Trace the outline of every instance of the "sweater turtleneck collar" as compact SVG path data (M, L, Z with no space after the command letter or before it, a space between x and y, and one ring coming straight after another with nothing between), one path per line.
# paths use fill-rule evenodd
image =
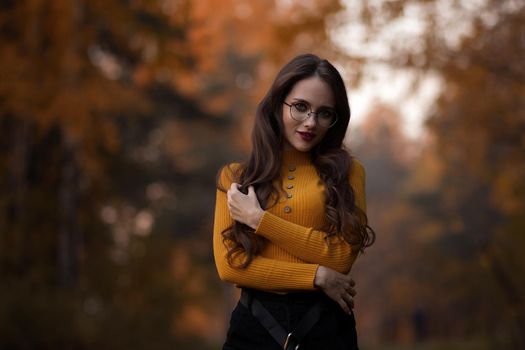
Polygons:
M283 162L283 166L296 165L308 164L310 161L311 153L309 152L302 152L292 147L292 148L284 150L283 152L283 156L282 160Z

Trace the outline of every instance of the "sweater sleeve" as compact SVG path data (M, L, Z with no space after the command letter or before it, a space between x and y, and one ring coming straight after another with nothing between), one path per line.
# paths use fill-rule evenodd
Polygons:
M256 233L266 238L283 249L305 261L325 266L333 269L342 273L348 273L357 256L352 251L352 247L345 241L338 237L333 237L326 238L326 232L321 231L295 224L269 212L265 211L257 228ZM350 182L355 194L356 205L366 213L365 187L365 172L364 168L360 162L355 159L349 177Z
M260 256L255 256L249 265L243 269L237 268L230 266L227 260L227 254L228 250L222 236L222 231L231 226L234 222L230 215L227 205L227 194L218 189L216 195L216 201L214 223L213 241L214 257L219 276L221 280L233 283L242 286L261 289L277 291L296 290L315 290L313 283L317 269L319 265L311 263L297 263L281 261ZM224 188L228 189L232 182L231 173L226 166L221 173L220 181ZM245 255L241 254L236 257L234 262L242 261Z

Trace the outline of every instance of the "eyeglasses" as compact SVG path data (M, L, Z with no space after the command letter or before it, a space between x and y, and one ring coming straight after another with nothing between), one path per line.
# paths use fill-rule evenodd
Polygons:
M330 128L335 124L337 120L337 116L334 110L327 109L323 109L314 113L307 103L302 102L298 102L290 104L283 102L286 105L290 107L290 114L293 119L300 122L304 121L313 115L317 116L317 122L320 127L326 128Z

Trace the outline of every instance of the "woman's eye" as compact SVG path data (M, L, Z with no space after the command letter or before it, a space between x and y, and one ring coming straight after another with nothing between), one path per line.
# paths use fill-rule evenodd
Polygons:
M307 104L301 103L297 103L293 105L296 110L300 112L306 112L308 109L306 105Z
M324 110L322 111L320 111L318 115L319 115L320 118L327 119L331 119L333 117L333 113L332 111Z

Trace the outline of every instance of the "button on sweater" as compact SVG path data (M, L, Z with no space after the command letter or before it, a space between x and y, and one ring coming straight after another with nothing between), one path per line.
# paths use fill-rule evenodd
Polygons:
M284 292L298 290L314 290L314 279L318 267L322 265L343 273L348 273L357 256L350 244L338 237L326 238L326 233L320 230L326 223L324 186L310 160L310 154L293 149L283 153L280 176L274 183L279 187L282 181L282 193L277 204L266 209L255 232L266 240L261 254L255 257L249 265L243 269L230 266L226 258L227 250L221 232L233 224L227 205L227 194L217 189L214 224L213 241L215 263L221 279L240 286L276 292ZM355 193L356 205L366 213L365 188L365 173L363 165L354 157L349 176L349 181ZM228 190L232 182L238 182L229 168L225 166L220 175L220 184ZM241 165L234 163L231 168L235 171Z

